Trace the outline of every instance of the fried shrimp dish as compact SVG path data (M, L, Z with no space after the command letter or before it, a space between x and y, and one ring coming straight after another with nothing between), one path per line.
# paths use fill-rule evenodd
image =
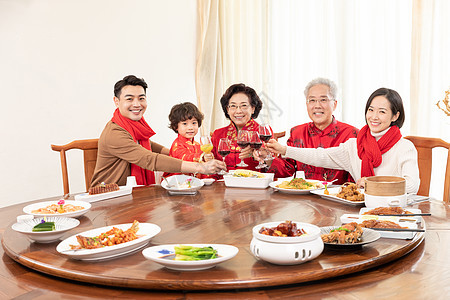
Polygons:
M315 183L306 181L305 179L299 178L295 178L289 181L284 181L280 184L276 186L284 189L295 189L310 190L320 188L324 187L323 186L320 182Z
M364 213L364 215L403 215L412 214L411 212L407 211L400 207L377 207L379 208L375 208Z
M358 202L360 201L364 201L364 194L362 194L356 184L348 182L343 184L339 192L339 193L335 196L346 200Z
M282 223L281 223L276 227L269 228L263 227L259 230L259 233L262 234L271 236L288 237L298 237L303 235L307 232L303 229L299 229L297 228L297 224L292 222L293 221L286 221Z
M52 214L65 213L79 211L84 209L84 207L82 206L77 206L70 204L64 204L61 210L61 206L55 203L56 204L49 205L43 208L40 208L31 212L34 214Z
M79 235L76 236L79 245L70 245L71 249L92 249L115 245L120 244L134 240L138 238L137 233L139 229L139 222L135 220L130 228L124 231L124 230L114 227L110 230L97 236L93 237L86 237Z
M363 233L363 228L355 222L353 222L334 229L330 231L330 233L321 235L322 240L324 243L341 244L353 244L359 242Z

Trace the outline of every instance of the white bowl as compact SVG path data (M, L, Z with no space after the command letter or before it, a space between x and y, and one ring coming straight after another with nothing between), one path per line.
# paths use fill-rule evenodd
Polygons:
M41 222L44 218L36 218L32 220L27 220L13 224L12 229L25 235L31 240L35 242L44 243L50 243L56 241L62 237L64 233L78 226L81 222L77 219L64 217L46 217L46 222L55 222L55 231L34 232L32 231L33 227Z
M215 179L211 178L203 178L205 179L201 179L204 183L206 185L212 185L210 184L214 183Z
M365 206L369 208L384 207L406 207L407 205L407 194L400 195L396 196L378 196L370 195L364 192Z
M226 186L229 187L236 187L264 189L267 188L274 178L274 173L263 173L261 174L265 176L263 178L243 177L237 177L233 176L234 170L231 170L228 175L224 175L223 178Z
M297 228L301 228L305 230L307 234L299 237L277 237L260 234L259 231L263 226L269 228L277 226L284 221L280 221L278 222L271 222L258 225L253 228L253 238L250 245L250 249L254 256L259 259L275 264L282 265L291 265L300 264L314 259L320 255L324 249L324 245L320 235L320 228L311 224L294 221L292 222L297 224Z

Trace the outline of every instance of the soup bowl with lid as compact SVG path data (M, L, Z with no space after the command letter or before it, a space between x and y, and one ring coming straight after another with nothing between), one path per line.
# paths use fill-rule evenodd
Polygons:
M293 221L297 225L297 229L302 229L307 233L300 236L292 237L271 236L259 233L259 232L262 227L271 228L276 227L285 221L279 221L260 224L253 227L253 237L250 245L250 249L253 255L258 259L279 265L294 265L304 263L314 259L322 253L324 246L321 236L319 227L308 223Z

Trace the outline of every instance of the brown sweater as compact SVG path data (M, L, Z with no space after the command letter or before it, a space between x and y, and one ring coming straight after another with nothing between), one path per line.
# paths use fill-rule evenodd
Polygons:
M126 184L126 179L131 173L131 164L135 164L143 168L154 171L163 171L177 173L181 172L181 167L182 161L160 153L164 146L151 142L152 151L147 150L134 141L130 133L118 125L110 121L105 127L99 139L97 161L94 173L91 182L92 187L102 182L109 183L116 183L120 186Z

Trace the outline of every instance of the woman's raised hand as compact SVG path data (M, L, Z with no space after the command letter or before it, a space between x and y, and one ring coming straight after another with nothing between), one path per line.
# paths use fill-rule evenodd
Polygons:
M204 163L198 163L198 165L200 169L198 172L204 174L215 174L219 172L221 170L226 170L226 165L223 161L219 161L219 160L214 159Z
M270 139L269 142L266 143L266 147L268 150L277 154L285 155L286 154L287 146L284 146L279 143L274 139Z

